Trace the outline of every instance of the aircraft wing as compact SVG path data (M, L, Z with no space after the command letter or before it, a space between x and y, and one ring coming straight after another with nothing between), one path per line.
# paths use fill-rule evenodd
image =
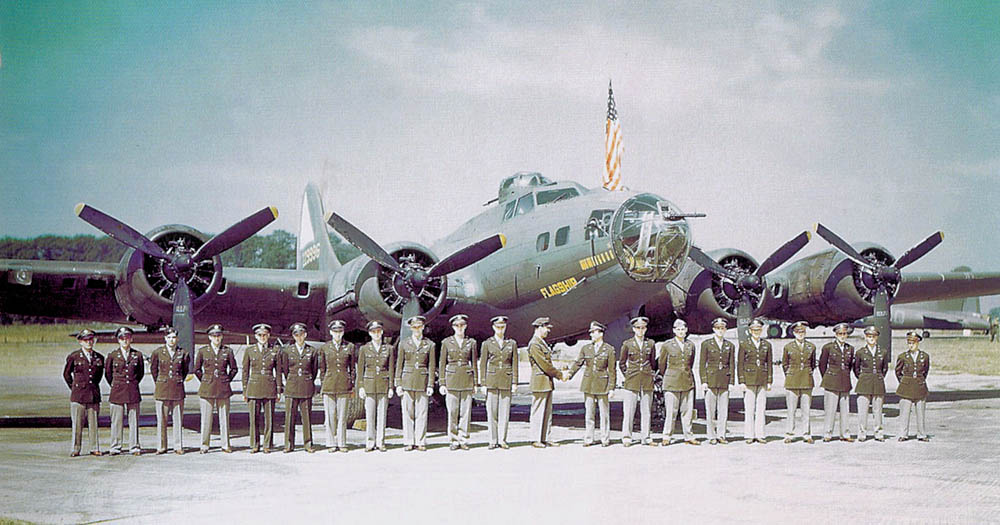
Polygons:
M893 304L902 304L926 301L1000 294L1000 272L950 272L946 273L909 273L903 275L897 292L893 299Z
M0 261L0 312L25 315L116 322L124 321L126 317L115 299L114 289L117 278L117 264L84 262L5 259Z

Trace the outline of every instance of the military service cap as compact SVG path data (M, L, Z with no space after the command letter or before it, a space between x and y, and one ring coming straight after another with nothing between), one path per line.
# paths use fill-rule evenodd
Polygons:
M549 317L539 317L532 322L532 326L535 327L552 326L552 324Z
M912 338L914 338L919 341L921 341L923 337L922 336L919 332L911 330L907 332L906 337L908 340Z
M648 317L642 316L636 316L629 321L632 326L647 326L649 321Z
M805 332L808 326L805 321L799 321L792 324L791 328L793 332Z
M850 328L848 324L846 323L839 323L833 327L833 329L835 333L844 332L850 332Z
M383 328L383 324L379 321L375 320L371 320L367 325L366 329L370 332L376 330L382 330Z
M684 320L680 319L676 319L673 324L673 328L686 328L687 324Z
M420 325L420 326L424 325L426 321L425 317L421 315L417 315L409 318L406 322L406 324L412 327L416 325Z
M604 332L606 329L605 325L597 321L592 321L590 324L589 331L592 332L596 331L600 331Z
M454 325L460 322L466 322L467 324L468 318L469 317L465 314L457 314L453 316L452 316L449 321L452 325Z
M724 327L728 328L728 323L727 319L722 317L718 317L713 320L712 323L713 328L720 325Z
M867 326L864 331L864 335L873 335L878 336L880 333L878 329L874 326Z
M208 328L207 333L210 335L219 335L223 334L224 330L221 324L213 324Z
M762 328L764 327L764 323L759 319L754 319L750 322L749 327L752 328Z
M295 334L300 332L304 333L307 332L307 326L303 323L298 322L291 325L289 330L291 334Z
M328 327L329 331L344 331L346 327L345 321L337 319L330 321Z
M134 330L129 327L123 326L117 329L115 333L116 339L121 338L125 336L130 336L134 334Z
M165 336L173 334L174 335L179 335L179 333L177 329L173 327L167 327L164 333Z
M80 340L92 339L96 337L96 333L93 330L85 328L78 333L76 337L79 341Z
M264 323L258 323L251 328L255 334L260 333L271 333L271 325Z
M491 320L491 324L496 324L507 323L509 317L501 315L499 315L494 317Z

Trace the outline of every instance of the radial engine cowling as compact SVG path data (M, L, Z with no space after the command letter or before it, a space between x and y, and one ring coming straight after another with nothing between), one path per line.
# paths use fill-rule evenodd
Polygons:
M737 303L732 297L735 293L725 287L733 287L729 281L706 270L690 261L675 282L679 287L668 286L674 311L686 321L691 331L698 333L709 333L711 329L711 321L718 317L736 318ZM752 256L741 250L733 248L722 248L705 253L724 267L741 272L754 272L759 264ZM647 304L646 313L652 319L656 316L657 308ZM760 307L763 297L753 297L753 305L755 310Z
M421 314L429 320L435 317L442 311L447 294L447 277L428 278L419 289L411 290L404 279L393 270L369 260L360 272L355 284L358 307L365 319L382 321L391 332L395 332L402 320L402 312L404 305L404 297L414 293L419 301ZM388 246L386 250L403 268L425 271L438 262L438 258L426 247L417 243L407 242Z

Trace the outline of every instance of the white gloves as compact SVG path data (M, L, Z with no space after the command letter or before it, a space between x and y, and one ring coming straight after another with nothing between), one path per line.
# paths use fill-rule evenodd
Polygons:
M426 395L428 396L432 396L433 394L433 387L427 387L426 391Z
M358 393L360 398L365 398L366 396L366 392L364 388L362 387L358 389Z
M396 395L402 397L403 393L403 389L401 386L397 386L395 389Z
M442 384L439 388L439 392L443 395L447 395L448 393L447 387L446 387L443 385Z

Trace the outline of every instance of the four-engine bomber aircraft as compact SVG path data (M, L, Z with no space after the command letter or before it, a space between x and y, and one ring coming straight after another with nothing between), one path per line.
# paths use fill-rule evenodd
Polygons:
M311 183L304 192L295 270L223 268L219 254L248 238L275 219L277 211L267 207L212 238L188 226L164 225L143 235L118 220L84 204L76 208L80 218L131 247L118 264L0 259L0 310L11 313L112 322L135 322L154 330L173 323L181 332L182 348L193 349L193 330L219 322L234 332L248 333L253 323L268 322L281 334L294 322L307 322L314 336L325 334L327 321L336 318L348 321L350 339L363 340L366 321L380 319L395 333L406 333L403 319L418 312L428 317L428 335L442 336L449 332L446 319L458 312L470 315L470 335L488 338L491 316L510 316L509 335L526 344L531 332L530 321L543 315L554 318L553 340L572 343L585 336L591 319L608 323L607 339L616 344L629 336L628 320L638 314L651 318L650 336L665 336L674 318L685 318L692 333L709 333L711 319L721 316L738 321L742 333L752 315L822 326L875 314L882 325L882 344L889 346L889 305L1000 293L1000 273L900 273L901 269L933 249L944 237L938 231L896 259L885 247L870 243L851 245L820 224L815 231L834 247L798 260L775 272L809 242L811 232L802 232L760 263L739 248L722 248L706 252L693 245L688 213L654 193L588 189L572 181L554 182L537 173L521 172L502 180L495 203L431 247L404 241L382 247L334 212L325 216L317 188ZM365 254L343 264L335 256L328 238L327 224Z

